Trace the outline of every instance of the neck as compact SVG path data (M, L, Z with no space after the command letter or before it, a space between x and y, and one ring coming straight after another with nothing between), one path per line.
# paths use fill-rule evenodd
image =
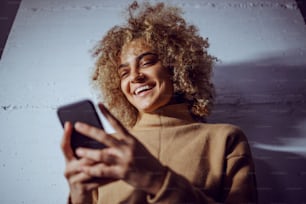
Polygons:
M134 129L155 127L166 126L172 126L176 124L181 124L186 123L195 122L192 117L190 113L188 108L188 104L184 103L169 104L168 102L168 104L158 109L153 112L148 113L144 112L138 115L137 121L134 127L133 126Z
M165 107L170 105L181 104L185 102L185 101L181 94L174 94L168 103L160 107L159 108L149 112L140 112L139 110L138 115L137 117L139 121L140 118L141 120L142 115L145 114L155 114L160 112L160 110L161 110Z

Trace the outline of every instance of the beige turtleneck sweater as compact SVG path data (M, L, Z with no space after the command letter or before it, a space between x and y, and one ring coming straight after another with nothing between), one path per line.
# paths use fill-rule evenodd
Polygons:
M153 155L160 160L162 164L168 167L168 173L160 190L155 197L151 197L140 190L135 189L131 186L123 181L114 182L99 188L96 197L96 203L101 204L117 204L121 203L138 204L155 203L164 204L164 203L175 204L234 203L232 204L246 203L256 203L257 196L256 189L256 183L252 158L249 146L246 138L241 130L234 126L226 124L214 124L198 123L193 120L185 104L168 105L154 114L144 114L136 124L130 131L138 140L142 142Z

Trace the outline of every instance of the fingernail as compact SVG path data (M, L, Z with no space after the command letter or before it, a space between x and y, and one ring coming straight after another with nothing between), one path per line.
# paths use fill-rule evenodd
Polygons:
M69 122L67 120L64 124L64 128L67 129L69 125Z
M84 124L83 124L80 122L76 122L75 124L75 128L80 129L84 128Z
M77 148L76 153L78 156L83 156L84 155L84 151L82 149L78 149Z

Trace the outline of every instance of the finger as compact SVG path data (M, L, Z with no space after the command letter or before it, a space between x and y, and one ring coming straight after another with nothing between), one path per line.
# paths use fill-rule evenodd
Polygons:
M115 164L118 159L117 158L121 155L119 150L114 148L107 148L100 150L96 150L88 148L78 148L76 151L76 153L79 157L96 162L110 164Z
M98 178L104 177L103 170L103 169L107 168L107 165L102 163L97 164L92 166L86 166L82 167L82 171L88 175L94 177L100 177Z
M86 165L90 165L94 164L94 161L91 161L87 159L83 158L82 158L78 160L73 160L67 164L64 175L68 179L75 174L80 173L82 171L82 167Z
M64 127L64 131L61 143L61 148L65 158L66 162L71 161L69 160L75 159L74 154L73 156L73 151L72 151L70 142L73 129L72 124L69 122L65 122Z
M91 177L106 178L115 179L115 180L119 179L123 179L124 177L122 173L123 171L119 170L122 169L118 166L111 166L101 163L91 166L86 166L82 167L82 171L88 175L93 176Z
M85 182L87 184L88 182L91 186L92 183L93 185L97 184L98 186L99 188L99 186L107 184L112 182L118 179L108 178L106 178L102 177L104 178L93 177L93 178Z
M69 184L73 186L77 185L81 185L85 186L87 190L91 190L98 187L102 185L108 184L108 183L112 182L117 179L110 178L100 177L91 176L91 175L84 172L79 172L81 173L76 174L72 177L69 180Z
M69 184L74 186L77 185L83 185L86 189L87 190L92 190L102 185L108 184L109 183L115 181L115 179L109 178L102 178L90 176L91 175L84 173L86 172L82 172L82 173L76 175L72 178L69 180Z
M89 183L93 178L93 177L86 173L82 171L83 172L81 172L77 174L75 174L69 178L69 183L73 185L79 184L82 183Z
M129 132L127 130L121 123L118 119L113 116L105 106L101 103L99 103L99 108L103 114L105 118L109 121L112 126L116 131L117 132L122 135L127 137L130 136Z
M114 181L113 179L97 178L93 178L89 180L82 183L85 187L87 191L90 191L95 189L103 185L110 183Z
M116 146L120 143L119 142L117 139L110 135L106 134L104 130L91 126L81 122L76 122L75 125L75 129L82 134L91 138L110 147Z

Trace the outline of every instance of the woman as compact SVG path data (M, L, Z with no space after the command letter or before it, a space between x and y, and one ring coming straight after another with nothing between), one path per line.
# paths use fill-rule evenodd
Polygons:
M62 147L66 161L66 169L65 174L70 187L70 203L99 203L103 204L128 203L202 203L256 203L256 187L253 162L250 150L246 138L240 129L234 126L225 124L208 124L203 122L212 108L214 95L210 77L212 65L215 59L207 53L208 41L199 36L195 27L187 24L181 16L181 11L174 7L166 7L161 3L154 5L144 4L141 8L135 1L129 8L129 18L127 24L120 27L116 26L111 29L98 45L95 53L98 57L94 78L95 83L102 93L104 102L108 109L100 103L100 108L102 112L117 132L111 135L102 130L80 123L75 124L76 130L106 145L106 149L96 150L81 148L77 150L78 159L74 158L70 145L72 126L68 121L65 125ZM109 109L115 116L110 113Z

